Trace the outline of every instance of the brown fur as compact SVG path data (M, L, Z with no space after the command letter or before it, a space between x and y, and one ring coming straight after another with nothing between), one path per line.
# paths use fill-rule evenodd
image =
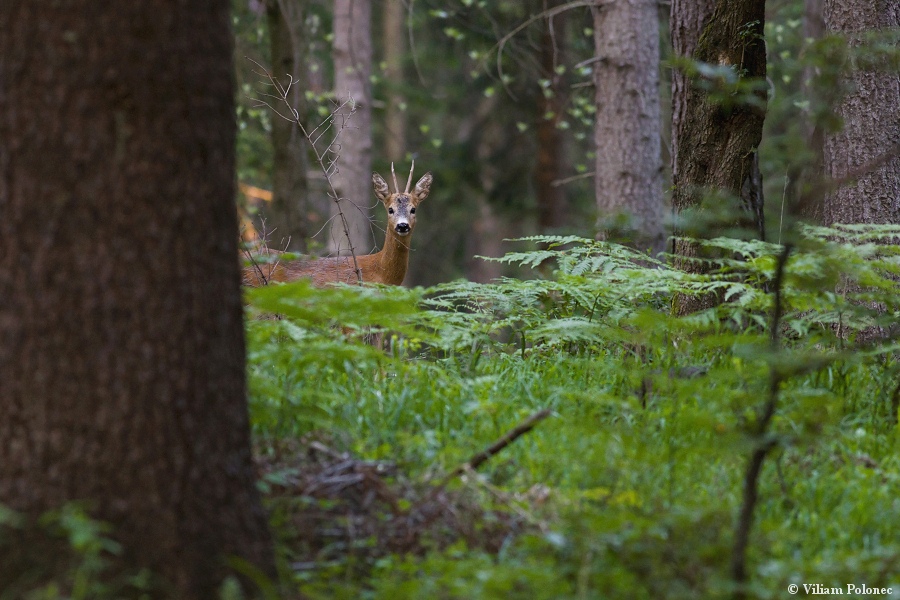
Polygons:
M418 181L413 191L390 193L387 184L379 174L373 172L373 183L376 195L383 203L388 213L388 222L384 247L379 252L367 255L357 256L357 262L360 269L363 282L396 285L401 285L407 272L409 256L409 246L416 220L415 209L429 194L433 176L428 172ZM267 257L267 262L253 261L242 269L242 282L248 286L257 287L273 281L290 282L305 278L310 279L315 286L320 287L334 283L357 283L357 277L352 256L343 256L315 259L305 258L291 261L271 260L283 253L268 249L255 255L260 258ZM406 235L401 235L404 223L410 229Z

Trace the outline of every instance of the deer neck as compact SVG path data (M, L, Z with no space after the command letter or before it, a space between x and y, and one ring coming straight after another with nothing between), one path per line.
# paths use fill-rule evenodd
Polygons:
M397 236L393 229L388 229L383 249L378 253L379 270L384 283L395 285L401 285L407 271L408 266L411 235L403 237Z

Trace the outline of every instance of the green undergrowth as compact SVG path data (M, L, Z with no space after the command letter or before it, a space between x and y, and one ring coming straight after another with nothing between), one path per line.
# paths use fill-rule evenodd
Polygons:
M781 245L721 238L704 242L706 274L689 274L622 246L576 238L529 238L547 249L509 255L500 260L540 268L532 280L505 279L482 285L461 281L425 289L350 287L321 290L302 282L248 291L252 317L248 322L251 417L262 456L285 440L326 439L338 452L395 466L405 479L428 487L541 408L553 414L467 476L448 485L462 494L490 488L502 510L527 515L528 529L509 535L496 553L457 542L410 554L385 553L360 570L339 562L326 568L284 569L300 591L312 598L682 598L730 596L736 591L730 565L749 456L763 443L769 450L761 473L747 559L749 597L783 597L791 584L815 583L844 588L850 583L900 590L900 466L897 459L900 368L896 352L900 251L897 226L808 228L787 254ZM711 294L721 301L713 308L686 316L673 316L673 297ZM760 420L775 377L778 381L774 418L760 432ZM782 297L777 337L771 334L776 288Z

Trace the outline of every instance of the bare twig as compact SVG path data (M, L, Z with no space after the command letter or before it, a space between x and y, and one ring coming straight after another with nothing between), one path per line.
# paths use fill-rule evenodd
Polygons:
M286 86L279 82L263 65L248 57L247 59L261 70L261 74L275 90L277 94L259 94L263 97L268 96L285 104L289 110L290 116L283 115L268 101L256 98L259 104L267 107L280 117L296 124L303 134L313 151L317 163L324 174L329 188L329 196L334 200L349 247L358 283L362 284L362 273L358 263L355 249L349 231L349 227L341 205L341 198L337 192L332 179L337 172L337 161L340 154L334 150L335 146L339 147L336 141L339 134L346 126L346 119L353 114L352 108L350 115L344 116L334 140L324 150L320 151L317 143L334 122L337 114L347 103L352 103L352 99L348 98L333 110L328 118L324 120L314 129L310 131L304 126L298 111L291 104L289 100L290 89L294 82L292 76L288 75L288 82ZM323 130L313 140L312 136L321 129Z
M590 178L595 176L595 171L588 172L572 176L551 181L550 186L553 187L558 187L569 183L578 180L583 179Z
M507 86L503 76L502 59L502 55L505 45L517 34L536 21L545 18L551 19L555 16L571 9L582 7L590 7L608 4L615 0L577 0L545 10L533 15L502 37L494 47L497 51L496 64L500 80L507 92L512 96L510 91Z
M507 433L489 447L471 457L470 459L443 477L439 483L437 489L443 488L452 480L468 470L475 470L482 464L501 451L521 436L534 428L537 423L548 417L551 413L551 409L543 409L529 417Z

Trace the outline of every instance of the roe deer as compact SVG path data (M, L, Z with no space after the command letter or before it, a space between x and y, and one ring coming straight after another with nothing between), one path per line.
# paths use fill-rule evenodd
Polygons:
M400 192L396 177L392 170L395 192L391 194L388 184L378 173L373 173L372 179L375 193L385 206L388 216L385 242L381 251L372 254L357 256L356 260L361 272L362 281L400 286L407 273L411 235L416 223L416 206L429 195L433 178L430 172L425 174L410 192L414 163L404 192ZM257 287L272 281L288 282L306 278L311 279L313 285L320 287L330 283L355 283L357 278L352 255L317 259L303 258L298 260L251 264L242 268L242 281L245 285ZM278 256L280 252L266 249L261 255Z

